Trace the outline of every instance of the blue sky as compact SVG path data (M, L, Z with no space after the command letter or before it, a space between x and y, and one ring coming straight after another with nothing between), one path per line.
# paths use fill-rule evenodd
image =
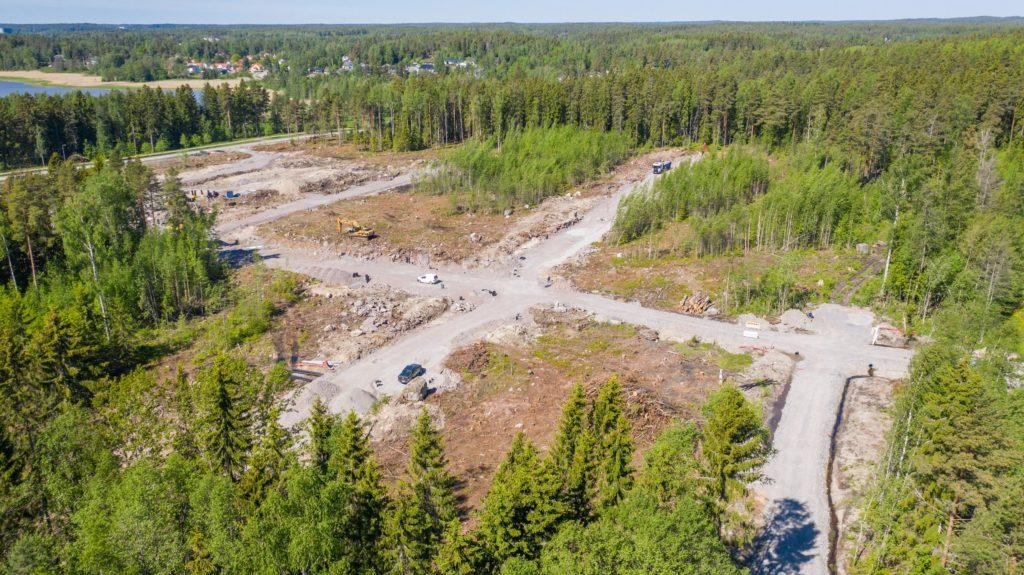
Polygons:
M0 23L90 22L99 23L260 23L272 24L313 23L480 22L659 21L740 20L746 21L882 19L920 18L924 17L1001 16L1024 15L1024 2L1008 0L608 0L450 0L446 1L402 0L379 1L357 0L166 0L0 0Z

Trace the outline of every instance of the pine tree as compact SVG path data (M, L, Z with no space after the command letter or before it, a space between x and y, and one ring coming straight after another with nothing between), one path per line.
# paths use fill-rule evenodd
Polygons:
M770 433L763 423L758 409L749 402L735 386L727 385L711 394L703 409L704 423L701 435L701 461L705 496L716 511L720 526L728 523L727 510L732 502L747 497L747 485L762 478L761 470L772 453Z
M596 501L599 508L608 508L621 500L632 485L632 461L633 447L629 422L624 413L625 405L621 387L617 379L613 378L602 387L596 400L591 415L591 425L593 429L597 461L600 468L596 489Z
M202 419L203 439L206 455L211 464L231 479L236 480L243 469L246 456L250 443L249 418L240 393L244 386L247 368L243 361L231 359L219 354L210 366L201 371L197 379L203 394Z
M411 453L408 468L408 480L400 483L394 508L388 522L389 555L393 574L430 574L433 560L442 541L447 524L456 517L456 508L453 490L456 480L448 471L441 436L433 426L428 412L424 409L412 431Z
M511 557L518 556L530 559L535 558L544 542L552 536L565 512L564 506L558 495L558 478L550 466L543 464L534 445L520 432L515 438L504 461L495 474L490 488L482 503L480 513L479 539L490 560L499 565Z

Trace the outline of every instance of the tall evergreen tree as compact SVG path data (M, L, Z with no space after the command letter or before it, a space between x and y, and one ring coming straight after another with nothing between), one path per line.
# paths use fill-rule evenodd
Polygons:
M495 567L511 557L535 558L543 545L554 533L560 520L565 514L564 505L558 496L558 479L549 465L544 465L532 443L520 432L514 439L504 460L493 477L491 486L481 505L479 514L480 522L478 530L479 541Z
M591 416L591 425L594 431L594 437L596 454L595 458L599 466L598 480L596 487L596 503L601 508L607 508L621 500L632 485L632 457L634 448L631 436L630 425L625 413L625 403L621 387L617 379L613 378L602 387L594 404Z
M393 574L431 574L434 559L443 540L445 530L449 522L456 518L457 513L453 491L456 480L448 471L441 436L433 426L429 413L424 408L413 429L407 480L399 484L396 500L388 522L388 550Z
M273 410L266 425L262 437L253 452L240 483L241 488L251 502L257 504L262 501L268 491L278 487L286 470L293 464L293 459L289 454L291 437L288 433L278 422L278 412Z
M575 384L563 408L562 416L551 453L551 464L559 479L559 492L570 519L585 520L590 516L592 499L594 495L596 466L594 449L595 445L594 432L587 420L587 404L585 390L581 384Z
M729 513L730 505L747 497L748 485L763 476L761 470L772 453L770 433L763 423L760 412L749 402L735 386L726 385L710 395L702 411L705 420L701 435L701 459L705 495L715 510L722 529L742 519Z
M306 423L308 428L310 460L313 466L323 472L327 472L327 466L332 454L332 441L335 428L335 421L332 415L328 413L326 405L321 398L317 397L314 402L310 415Z
M251 440L249 414L241 394L247 375L247 367L241 360L230 358L224 355L218 355L209 366L200 371L196 379L202 394L201 418L202 435L206 456L211 465L233 480L237 480L243 470Z

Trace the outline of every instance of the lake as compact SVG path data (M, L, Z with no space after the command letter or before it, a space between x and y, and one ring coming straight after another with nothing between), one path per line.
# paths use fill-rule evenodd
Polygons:
M96 95L104 94L110 91L110 88L87 88L39 85L0 79L0 97L16 93L56 95L70 93L76 91L81 91Z

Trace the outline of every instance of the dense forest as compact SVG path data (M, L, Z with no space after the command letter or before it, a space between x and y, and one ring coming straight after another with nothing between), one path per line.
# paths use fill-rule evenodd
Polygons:
M54 154L66 158L78 155L90 158L115 154L124 157L141 153L160 152L243 138L301 131L306 128L308 117L307 105L299 101L272 94L256 84L243 82L236 89L224 84L217 88L208 85L197 95L187 87L166 91L145 88L94 96L78 92L62 96L12 94L0 99L0 167L44 165Z
M861 177L876 177L889 163L895 149L937 149L968 129L988 130L993 139L1021 137L1023 123L1024 32L1012 24L979 26L877 24L840 26L774 25L569 27L563 34L558 27L498 28L493 36L472 28L411 30L389 28L359 37L359 47L338 47L338 55L352 53L365 60L375 51L395 50L398 54L373 60L398 63L431 55L473 56L492 71L481 76L446 72L410 76L394 66L383 72L306 77L306 67L296 63L290 75L273 76L265 82L272 89L295 98L315 98L318 104L306 110L300 102L281 100L275 117L260 114L258 130L221 129L229 137L273 130L353 131L356 140L375 149L417 149L479 137L495 137L526 128L565 124L627 133L636 145L755 143L777 146L809 141L839 145L855 151ZM98 115L84 118L72 111L85 107L124 112L127 97L114 94L92 98L77 96L39 98L0 108L4 123L20 127L0 149L15 147L22 153L2 160L11 167L39 159L36 148L59 152L44 134L75 134L75 152L82 153L123 142L140 150L147 140L154 149L159 138L146 138L142 130L99 142ZM162 135L165 148L183 146L180 134L203 134L197 127L181 124L198 119L174 112L183 103L150 110L149 134ZM225 104L205 104L204 109L224 108ZM34 40L54 42L64 35ZM479 54L482 45L495 54Z
M613 379L589 400L578 387L568 398L554 445L543 454L522 435L512 444L483 502L469 517L460 505L438 430L424 414L410 436L408 469L397 482L383 479L358 417L334 418L320 405L298 439L276 423L287 375L282 365L262 373L233 353L233 346L267 327L275 299L292 297L290 284L267 273L255 290L241 289L218 257L212 215L189 207L173 173L162 182L128 155L282 132L314 131L374 150L411 150L455 144L425 190L450 196L454 210L496 211L538 201L614 165L636 150L671 145L706 151L702 161L676 170L622 204L611 239L625 245L642 243L669 229L683 230L666 254L701 258L881 247L884 265L856 293L855 303L880 311L926 342L898 393L894 426L852 539L851 573L1017 573L1024 564L1024 530L1018 510L1024 491L1024 148L1024 30L1018 20L956 22L529 26L22 28L0 38L0 67L35 70L62 54L70 70L93 58L104 77L151 79L173 76L187 58L275 54L274 73L264 82L192 91L133 90L102 95L12 96L0 99L0 161L6 167L48 165L47 173L6 179L0 186L0 547L4 573L393 573L397 574L740 573L751 519L735 512L771 450L759 411L731 386L712 394L698 426L685 421L664 431L637 466L621 388ZM146 363L165 354L153 334L217 313L223 314L201 364L158 386ZM736 289L772 309L793 305L798 281L775 270ZM405 63L473 58L476 72L407 73ZM343 55L364 66L343 74L308 75L311 66L341 66ZM76 153L97 160L90 168L74 169Z

